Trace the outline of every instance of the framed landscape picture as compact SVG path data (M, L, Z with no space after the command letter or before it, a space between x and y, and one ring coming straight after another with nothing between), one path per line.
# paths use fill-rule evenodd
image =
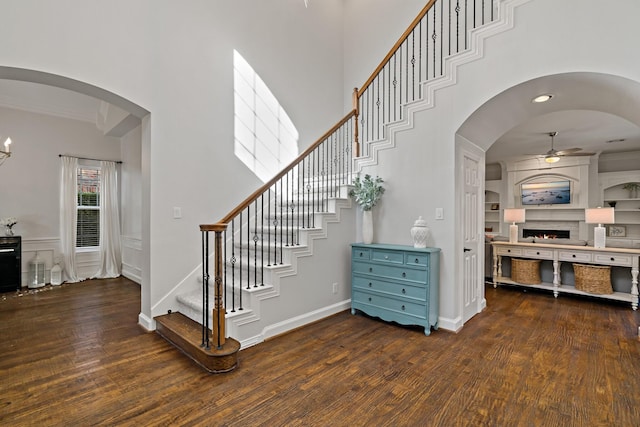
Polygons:
M607 227L608 234L607 232L608 237L626 237L626 227L624 226L615 225L611 225Z

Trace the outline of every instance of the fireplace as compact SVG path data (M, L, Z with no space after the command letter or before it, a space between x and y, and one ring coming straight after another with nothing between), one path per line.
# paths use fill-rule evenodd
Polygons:
M567 239L570 238L570 230L561 230L539 229L528 229L524 228L523 231L523 238L531 237L538 238L549 238L547 239L563 238Z

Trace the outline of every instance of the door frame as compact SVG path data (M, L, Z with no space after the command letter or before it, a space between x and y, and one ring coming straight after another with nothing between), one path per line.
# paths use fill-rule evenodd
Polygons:
M455 218L456 226L455 235L456 287L458 291L457 300L460 329L463 325L464 309L464 296L463 292L464 280L464 234L463 230L464 224L463 210L465 209L464 198L464 158L469 157L478 161L479 198L477 208L477 229L481 235L477 237L480 242L484 242L484 204L485 178L486 174L485 157L485 151L470 141L456 133L455 138L456 153L455 158L456 196L455 201L456 205L455 210L456 214ZM476 315L486 308L486 301L484 289L484 259L485 255L484 244L479 243L477 255L476 280L479 296L476 309Z

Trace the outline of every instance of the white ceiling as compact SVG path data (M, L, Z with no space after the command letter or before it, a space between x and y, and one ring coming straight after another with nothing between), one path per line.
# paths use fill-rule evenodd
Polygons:
M486 153L486 163L494 163L501 160L541 156L551 149L551 141L550 132L558 132L554 139L554 149L558 151L574 148L582 148L581 152L606 153L640 150L640 128L632 123L618 116L604 112L589 110L564 110L535 117L514 127L498 139Z

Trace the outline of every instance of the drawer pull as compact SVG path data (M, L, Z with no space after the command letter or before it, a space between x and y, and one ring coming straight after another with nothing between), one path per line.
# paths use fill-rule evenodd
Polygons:
M369 296L368 301L371 302L372 300L371 296L370 298Z
M402 292L404 294L406 294L406 291L403 287Z
M613 257L610 258L611 261L615 261L615 258Z
M386 256L385 254L384 259L388 259L389 258L387 254Z
M401 309L404 311L405 311L405 305L402 305Z
M508 249L507 252L510 253L511 251L512 250Z
M372 267L369 267L369 272L372 272Z
M536 252L537 255L540 255L540 252Z
M363 252L360 252L360 257L364 256L363 255Z
M419 263L419 259L417 257L415 260L415 263Z
M576 254L573 254L572 257L575 258L576 258Z
M369 287L372 287L372 283L370 281L368 284Z
M403 278L407 277L406 276L406 272L403 272L402 275Z

